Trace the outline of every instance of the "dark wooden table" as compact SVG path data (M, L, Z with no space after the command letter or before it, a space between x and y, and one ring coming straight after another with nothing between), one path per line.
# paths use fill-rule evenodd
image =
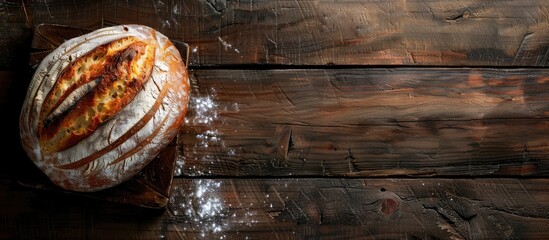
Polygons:
M126 1L8 0L0 3L0 109L4 154L0 161L0 239L457 239L549 239L549 38L549 2L517 0L503 1L458 0L377 1L193 0L183 1ZM189 43L191 49L190 62L192 97L187 120L178 137L175 178L168 207L162 210L152 210L53 192L31 189L17 184L17 177L34 167L19 147L18 114L29 80L28 62L33 29L41 23L58 24L91 29L112 25L136 23L151 26L176 41ZM48 40L63 42L61 37Z

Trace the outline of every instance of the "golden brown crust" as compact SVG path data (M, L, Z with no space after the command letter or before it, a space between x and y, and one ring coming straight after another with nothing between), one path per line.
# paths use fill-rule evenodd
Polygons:
M96 48L77 60L63 72L52 90L47 96L40 115L39 130L39 136L43 151L48 152L58 152L73 146L91 134L95 129L128 104L142 88L150 77L154 63L154 46L149 46L145 43L131 38L124 38ZM98 82L96 86L79 99L71 104L66 110L55 116L51 116L52 112L73 92L78 88L87 83L94 80Z
M83 56L70 63L60 74L52 89L46 97L40 112L40 121L44 121L48 115L61 104L62 101L66 99L69 94L85 84L98 78L104 73L105 67L116 53L125 48L133 42L138 40L134 37L125 37L97 47Z
M145 126L154 116L156 112L161 105L168 92L168 83L162 89L156 100L154 104L144 116L128 131L116 140L110 144L106 147L97 151L90 155L78 161L63 165L56 166L59 168L64 169L72 169L84 166L99 157L111 151L122 144L136 132ZM183 112L183 116L185 115Z

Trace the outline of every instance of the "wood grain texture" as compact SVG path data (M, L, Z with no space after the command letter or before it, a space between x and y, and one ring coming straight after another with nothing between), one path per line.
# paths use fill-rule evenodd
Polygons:
M372 64L447 65L495 65L508 66L513 65L546 66L549 62L548 3L541 1L521 1L489 2L472 0L464 1L302 1L285 0L271 1L216 1L198 0L181 3L177 1L138 1L130 3L115 0L105 2L103 12L104 22L117 23L130 23L136 20L153 26L171 38L189 43L195 51L193 65L239 64L254 64L258 63L303 65L348 64L357 65Z
M24 69L25 65L20 63L28 60L30 47L29 48L33 33L33 28L38 25L44 23L65 24L77 27L93 28L97 28L102 25L101 11L95 9L101 9L102 1L74 1L64 0L60 1L10 0L0 3L0 69Z
M96 239L221 239L316 239L320 238L341 239L357 238L376 239L543 239L548 237L549 231L545 226L549 223L547 191L545 186L549 183L547 179L370 179L177 179L167 211L149 211L68 196L22 189L6 180L0 180L0 236L5 238L28 239L40 238L65 239L83 238Z
M549 143L547 137L549 133L549 90L548 71L540 69L518 69L512 70L490 69L398 68L359 69L315 69L241 70L213 69L192 71L193 90L187 122L179 135L180 153L180 174L188 176L366 176L411 175L427 176L438 175L545 175L549 173Z
M119 1L115 0L87 1L57 0L41 1L29 0L0 3L0 14L4 20L0 27L0 41L0 45L7 54L0 57L1 66L12 66L8 58L19 54L23 50L15 50L14 46L23 46L20 39L31 32L31 28L43 23L61 24L84 28L96 28L109 25L134 23L147 25L158 30L174 40L189 43L193 51L191 66L247 64L318 65L334 64L339 65L403 65L476 66L547 66L549 62L549 29L548 2L531 0L495 1L488 2L475 0L459 1L426 0L412 1L327 1L259 0L255 1L195 0L182 2L178 1Z
M549 2L532 0L487 1L471 0L361 1L225 0L151 1L8 0L0 3L0 68L10 70L0 74L0 123L14 127L24 90L32 29L43 23L72 25L75 29L92 29L116 24L137 23L154 27L178 43L190 43L193 91L188 122L179 135L176 176L166 211L154 211L69 195L23 188L11 179L25 169L22 152L0 169L0 239L321 239L547 239L549 235L548 194L544 177L549 173L548 71L541 68L549 65ZM50 47L39 43L65 40L59 36L35 43L33 59L41 59ZM3 138L14 140L18 134L17 128L7 128ZM20 148L17 141L8 141L4 153ZM488 68L435 68L431 66L482 67Z
M25 14L25 9L21 3L21 1L16 2L14 1L3 1L0 5L0 70L12 69L16 69L20 68L19 63L25 61L28 56L28 48L32 35L30 23Z

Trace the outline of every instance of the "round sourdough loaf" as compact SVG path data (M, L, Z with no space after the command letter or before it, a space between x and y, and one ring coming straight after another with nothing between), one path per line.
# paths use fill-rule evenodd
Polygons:
M82 191L96 191L114 186L128 179L145 167L174 137L178 132L185 116L189 97L189 81L187 71L179 52L166 36L148 27L139 25L126 25L103 28L82 36L68 40L43 59L32 78L20 116L20 134L23 147L30 158L49 178L53 183L67 190Z

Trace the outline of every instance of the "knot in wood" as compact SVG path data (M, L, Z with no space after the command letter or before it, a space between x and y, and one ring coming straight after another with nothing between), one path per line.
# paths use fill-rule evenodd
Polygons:
M390 215L396 212L398 208L398 202L393 199L387 198L388 199L384 199L381 204L381 212L386 215Z

